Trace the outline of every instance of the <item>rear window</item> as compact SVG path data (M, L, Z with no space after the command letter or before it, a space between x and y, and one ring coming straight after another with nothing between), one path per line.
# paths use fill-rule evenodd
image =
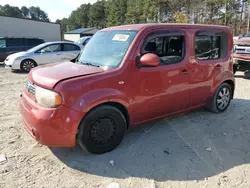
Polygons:
M209 31L200 31L202 32L198 32L195 38L195 52L197 59L202 60L208 60L219 59L225 57L227 52L226 49L227 51L226 45L227 47L227 39L226 41L227 34L223 32Z
M75 51L80 50L80 47L77 46L72 44L64 44L63 47L63 51Z
M87 38L83 43L83 45L86 45L90 39L91 38Z
M0 39L0 48L6 48L6 40L4 39Z
M80 45L84 45L87 44L88 40L89 41L91 37L87 36L88 37L83 37L81 38L77 41L75 42Z

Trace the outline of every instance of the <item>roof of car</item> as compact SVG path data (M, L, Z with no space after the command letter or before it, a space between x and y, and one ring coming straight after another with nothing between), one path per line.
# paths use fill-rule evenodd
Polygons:
M86 38L92 38L94 36L84 36L79 39Z
M74 31L65 32L64 34L84 34L86 32L97 29L98 28L79 28L81 29L72 30Z
M103 31L108 30L141 30L146 28L161 27L171 27L186 28L190 28L197 29L195 28L202 29L211 29L211 28L215 29L215 28L219 29L223 29L227 30L231 29L230 27L226 26L214 25L196 24L173 24L159 23L155 23L153 24L140 24L124 25L112 27L104 29L103 30Z
M55 41L51 42L47 42L44 44L76 44L74 42L62 41Z

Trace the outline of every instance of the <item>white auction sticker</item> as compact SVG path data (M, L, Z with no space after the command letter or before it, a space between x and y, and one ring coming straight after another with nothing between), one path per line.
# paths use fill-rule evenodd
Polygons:
M130 36L131 35L121 34L116 34L113 38L113 39L111 40L116 41L126 42Z

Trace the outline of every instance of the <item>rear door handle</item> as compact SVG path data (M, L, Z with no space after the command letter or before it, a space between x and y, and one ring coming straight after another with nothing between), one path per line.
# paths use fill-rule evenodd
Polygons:
M180 75L188 74L188 71L186 69L182 69L180 72Z

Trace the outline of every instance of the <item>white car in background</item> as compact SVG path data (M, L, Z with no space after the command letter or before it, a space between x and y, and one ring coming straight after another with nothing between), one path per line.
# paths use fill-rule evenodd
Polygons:
M28 72L33 68L37 66L42 65L59 62L65 61L69 61L77 57L83 47L74 43L62 41L58 41L60 42L52 42L44 43L35 47L30 49L30 50L13 54L8 56L4 62L6 67L10 67L13 70L21 70L27 72Z

